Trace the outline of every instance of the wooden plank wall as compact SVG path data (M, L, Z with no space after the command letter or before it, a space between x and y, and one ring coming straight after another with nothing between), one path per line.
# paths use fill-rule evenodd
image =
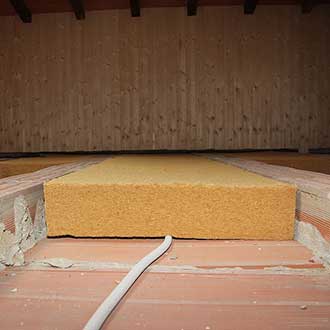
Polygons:
M330 147L330 6L317 6L310 15L302 15L298 6L258 6L255 15L242 15L242 7L199 7L197 17L187 17L185 8L143 9L141 18L131 18L128 10L89 12L85 21L76 21L71 13L35 15L32 24L22 24L17 17L0 17L0 152L127 150L166 149L213 149Z

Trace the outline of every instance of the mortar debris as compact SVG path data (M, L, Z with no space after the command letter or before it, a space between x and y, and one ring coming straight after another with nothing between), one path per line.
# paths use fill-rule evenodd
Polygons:
M6 227L4 223L0 221L0 264L7 266L20 266L24 264L24 252L31 248L40 240L46 237L46 233L47 229L45 221L44 208L44 203L43 199L38 200L36 214L33 222L29 210L29 206L24 196L20 195L15 199L14 204L15 233L10 232Z

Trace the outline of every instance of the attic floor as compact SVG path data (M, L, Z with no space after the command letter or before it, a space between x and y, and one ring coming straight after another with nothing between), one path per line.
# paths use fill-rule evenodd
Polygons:
M103 329L182 329L186 330L241 329L330 329L330 273L315 259L310 251L295 241L223 241L201 240L174 240L172 248L145 273L139 279L106 323ZM117 284L132 265L159 244L160 240L124 239L85 239L64 238L60 239L45 239L26 254L26 266L8 268L0 273L1 328L6 329L81 329L98 306ZM60 260L66 269L53 267Z

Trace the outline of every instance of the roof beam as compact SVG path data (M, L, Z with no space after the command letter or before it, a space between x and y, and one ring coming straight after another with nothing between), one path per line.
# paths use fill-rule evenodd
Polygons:
M138 0L130 0L131 16L134 17L140 17L140 1Z
M77 20L84 20L85 18L85 11L83 3L83 0L69 0L71 4L73 10L75 14Z
M307 14L311 12L314 6L316 5L316 1L312 0L302 0L301 3L301 10L303 14Z
M187 0L187 16L196 16L197 14L197 0Z
M244 14L253 14L256 8L258 0L245 0L244 3Z
M16 12L21 19L24 23L31 23L32 21L32 16L31 12L27 6L26 5L24 0L10 0L11 3Z

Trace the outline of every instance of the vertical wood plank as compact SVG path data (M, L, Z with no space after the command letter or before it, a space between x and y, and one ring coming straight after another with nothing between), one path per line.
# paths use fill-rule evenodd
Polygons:
M184 7L145 9L143 17L133 21L128 10L118 10L89 12L88 19L82 22L73 20L70 13L36 15L33 23L28 26L19 23L11 17L2 17L0 23L0 152L71 151L173 149L196 149L299 148L302 144L312 148L330 147L330 70L329 59L330 47L329 6L319 5L310 15L304 16L293 6L260 6L253 16L244 16L240 7L200 7L197 17L187 17Z

